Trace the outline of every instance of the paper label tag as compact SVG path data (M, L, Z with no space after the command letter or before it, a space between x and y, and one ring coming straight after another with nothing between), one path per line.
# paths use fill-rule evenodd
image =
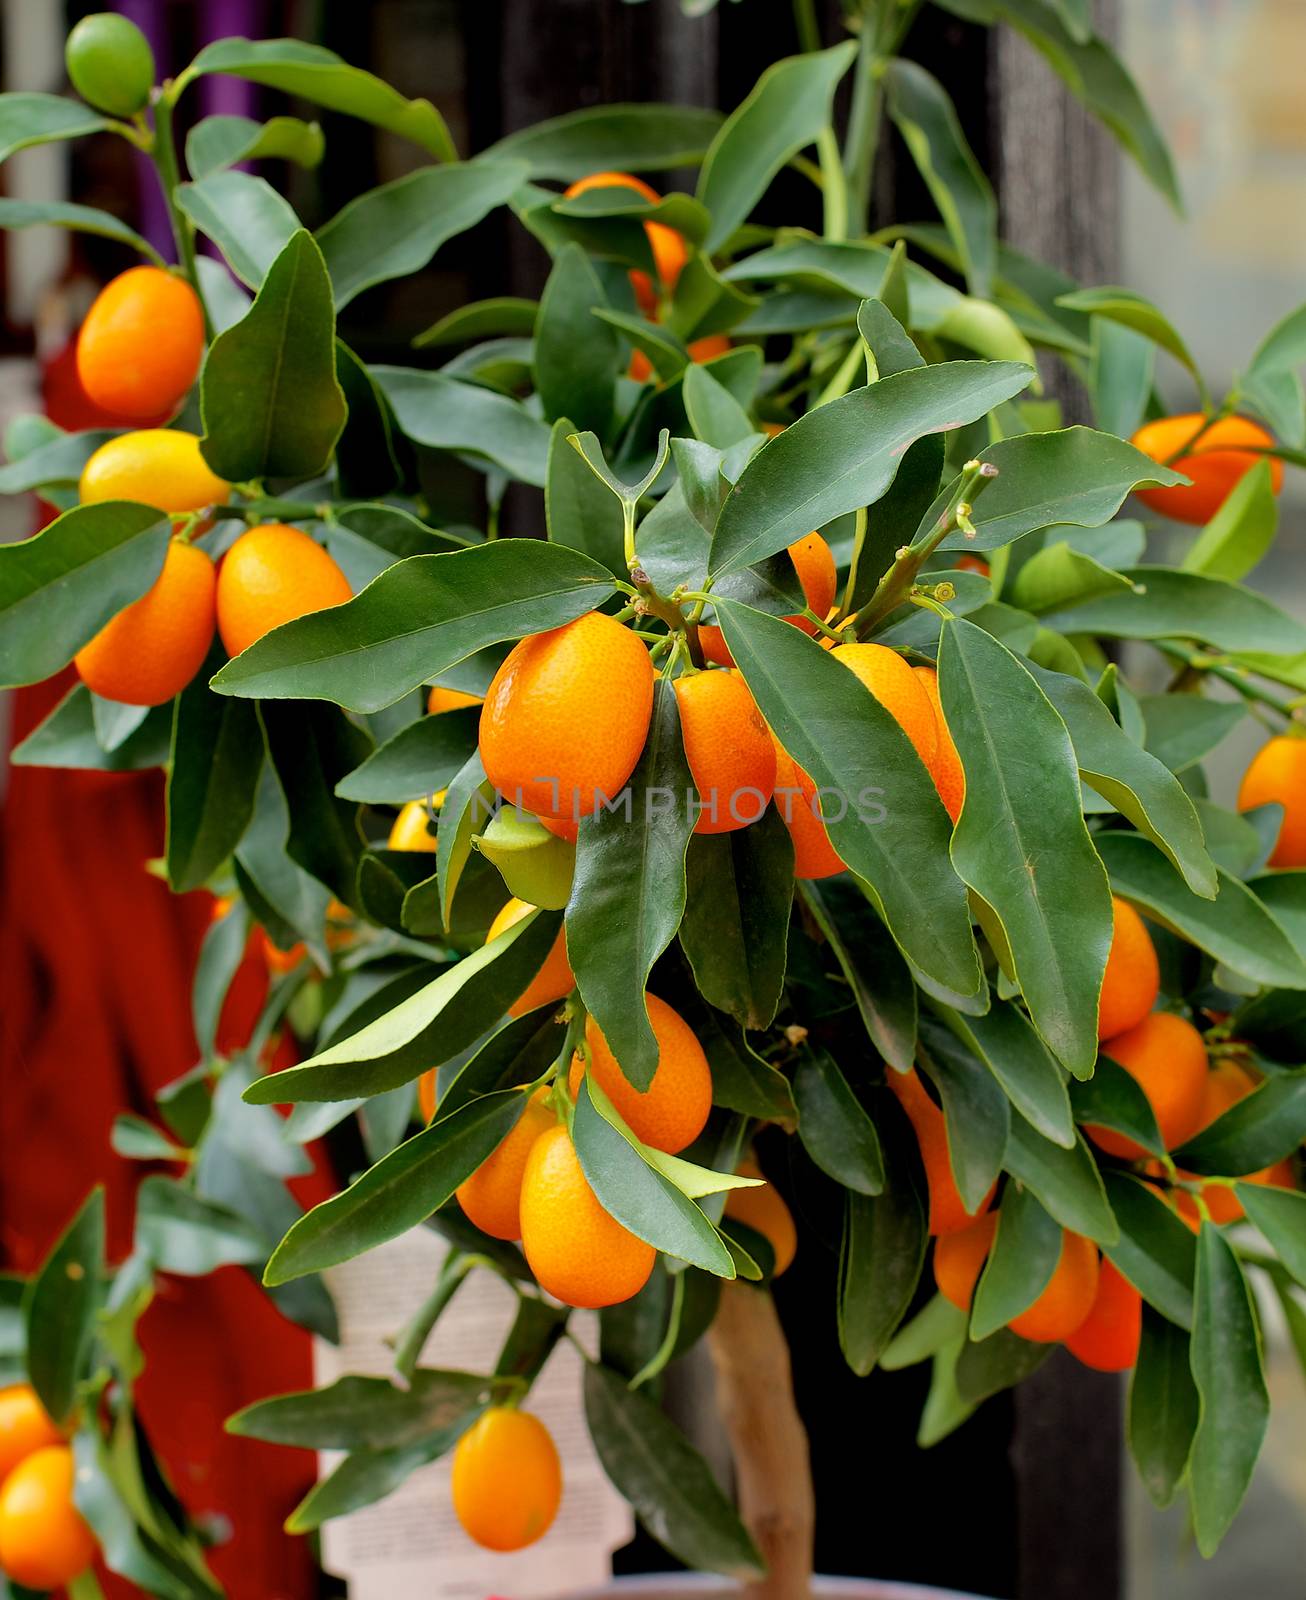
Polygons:
M583 1359L565 1340L554 1349L525 1406L549 1427L563 1463L564 1493L557 1519L544 1538L523 1551L504 1555L481 1549L464 1534L454 1515L450 1495L451 1454L420 1469L385 1500L322 1526L322 1558L325 1569L346 1582L351 1600L484 1600L493 1595L519 1600L545 1600L604 1583L611 1575L611 1553L633 1537L633 1515L603 1474L585 1427L581 1388ZM430 1292L450 1247L434 1231L422 1227L325 1274L340 1315L341 1344L314 1340L315 1383L323 1388L347 1373L393 1377L394 1351L385 1341L396 1337ZM495 1273L472 1271L440 1318L423 1351L420 1365L483 1372L489 1371L515 1315L516 1295ZM574 1313L570 1327L587 1346L597 1331L593 1317ZM323 1477L341 1460L341 1452L321 1452L318 1473Z

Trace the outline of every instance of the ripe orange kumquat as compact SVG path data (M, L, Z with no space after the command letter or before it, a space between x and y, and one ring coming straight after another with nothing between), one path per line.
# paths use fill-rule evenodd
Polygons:
M1238 798L1239 810L1246 811L1276 801L1284 807L1283 819L1268 865L1278 868L1296 868L1306 866L1306 737L1295 733L1271 738L1254 756L1242 780Z
M1195 1133L1202 1131L1258 1087L1256 1081L1234 1061L1222 1060L1213 1064L1207 1078L1202 1109ZM1218 1225L1240 1221L1246 1212L1235 1190L1226 1184L1210 1182L1201 1185L1201 1199L1211 1220ZM1239 1182L1294 1188L1293 1167L1290 1159L1253 1173L1240 1175ZM1195 1226L1200 1223L1201 1213L1193 1195L1185 1189L1175 1189L1174 1203L1181 1216ZM1181 1179L1200 1182L1196 1176L1179 1168L1177 1176Z
M387 841L386 848L395 851L435 853L438 841L430 828L430 813L425 801L412 801L404 804L394 820Z
M523 1176L530 1151L536 1139L558 1122L550 1103L550 1090L543 1086L532 1095L516 1124L492 1154L455 1192L466 1217L484 1233L507 1242L521 1237L520 1200Z
M730 340L724 335L710 335L690 342L686 348L690 363L705 364L728 352L731 348ZM644 383L655 377L655 370L648 356L641 350L637 348L632 351L627 376L636 382Z
M684 674L674 680L685 755L701 804L693 830L701 835L731 832L757 821L765 811L775 788L775 752L770 733L743 679L731 671L710 670Z
M483 697L463 691L436 685L431 688L428 695L427 712L434 715L458 709L483 705Z
M101 290L81 326L76 351L77 372L84 391L96 405L129 421L171 414L189 390L198 375L205 342L203 312L194 289L183 278L154 266L137 266L122 273Z
M114 702L151 707L169 701L190 683L207 655L214 634L216 581L213 563L203 550L175 539L169 543L161 573L149 590L111 619L73 658L80 678L94 693Z
M1032 1305L1008 1323L1009 1328L1019 1336L1033 1342L1053 1343L1065 1340L1081 1326L1092 1311L1097 1294L1099 1277L1099 1256L1094 1242L1063 1229L1062 1250L1050 1281Z
M234 657L276 627L308 614L344 603L353 596L347 579L330 554L299 528L271 522L253 528L236 540L223 558L218 576L217 597L218 628L228 654Z
M112 437L88 458L79 480L79 498L82 505L117 499L140 502L179 517L227 501L230 486L212 472L202 455L199 436L176 429L142 429Z
M951 1164L944 1113L929 1096L913 1068L905 1074L890 1070L886 1075L888 1086L903 1107L914 1129L927 1179L929 1195L929 1234L934 1235L954 1233L970 1227L978 1217L987 1212L992 1200L993 1189L981 1202L975 1214L968 1211L957 1187Z
M511 1407L492 1407L460 1439L454 1451L450 1488L456 1516L469 1537L486 1549L503 1553L523 1549L540 1539L552 1525L561 1501L563 1482L561 1462L552 1437L539 1418Z
M770 1243L774 1257L773 1277L780 1277L792 1263L797 1249L797 1233L793 1217L785 1202L770 1182L759 1188L729 1190L725 1208L725 1215L738 1221L761 1235ZM748 1157L737 1168L738 1176L762 1179L763 1174L755 1161Z
M681 1015L655 995L645 994L649 1018L658 1046L658 1063L647 1090L637 1090L626 1077L593 1017L587 1017L585 1033L588 1065L577 1052L571 1063L569 1085L574 1098L586 1071L590 1072L638 1139L649 1146L675 1155L701 1134L711 1108L712 1086L709 1064L698 1040Z
M565 625L521 640L503 661L489 688L480 722L479 747L488 778L508 801L543 817L581 818L593 812L602 796L613 800L626 784L643 749L652 710L653 672L645 646L629 628L596 611Z
M1132 905L1117 896L1113 896L1114 929L1099 1001L1098 1035L1100 1039L1110 1038L1135 1027L1152 1011L1160 992L1160 970L1155 948L1142 918Z
M954 826L959 818L965 797L965 773L954 741L943 714L936 670L923 665L911 669L925 692L935 716L937 741L935 757L927 765L941 800Z
M522 1184L520 1206L523 1251L540 1287L559 1301L579 1308L596 1309L626 1301L642 1290L652 1272L656 1256L655 1248L636 1237L603 1208L585 1177L567 1129L560 1124L542 1134L531 1147Z
M923 763L929 768L935 760L938 748L938 729L934 710L929 695L905 660L892 649L872 643L847 643L833 647L831 657L850 669L881 705L890 712L911 741Z
M567 955L564 929L560 929L554 944L539 970L521 994L508 1008L508 1016L520 1016L538 1007L564 999L576 985ZM487 943L514 926L536 908L518 898L511 898L497 913L487 932Z
M36 1450L63 1442L63 1435L48 1415L31 1385L25 1383L0 1388L0 1484L16 1465Z
M832 550L821 534L813 532L787 547L809 608L824 621L833 606L837 587L837 570ZM703 624L698 627L699 642L706 660L722 665L733 666L733 660L720 628L713 624ZM785 619L811 636L816 632L813 624L799 613Z
M660 284L668 294L674 289L688 257L688 249L682 236L666 224L647 221L644 226ZM590 174L570 184L563 198L572 198L585 192L605 188L629 188L651 203L655 204L662 198L649 184L631 174L610 171ZM660 296L648 273L633 268L629 275L637 303L646 316L656 317Z
M996 1214L988 1212L961 1230L939 1236L934 1246L933 1269L937 1287L944 1298L962 1311L969 1312L978 1280L994 1240L998 1219Z
M1145 454L1192 479L1191 485L1139 489L1138 498L1154 512L1195 526L1207 523L1246 473L1262 458L1260 451L1274 445L1274 439L1262 426L1242 416L1222 417L1203 430L1204 418L1199 412L1166 417L1143 425L1133 436L1132 443ZM1272 491L1279 494L1283 478L1283 462L1271 459Z
M1099 1371L1114 1372L1129 1370L1136 1365L1141 1335L1142 1309L1141 1295L1109 1260L1103 1259L1100 1265L1097 1293L1087 1318L1064 1341L1068 1349L1084 1364Z
M73 1502L74 1466L72 1451L62 1443L37 1449L15 1466L0 1486L0 1570L19 1585L41 1591L62 1587L83 1572L95 1557L96 1539Z
M1167 1012L1151 1012L1136 1027L1103 1042L1102 1050L1135 1078L1152 1107L1165 1149L1174 1149L1197 1131L1206 1101L1208 1071L1207 1054L1202 1036L1189 1021ZM1128 1136L1094 1124L1085 1128L1089 1136L1103 1151L1123 1159L1142 1160L1148 1153Z
M772 734L776 763L775 804L789 832L794 849L794 876L801 880L814 880L830 876L845 870L845 864L831 843L820 809L816 786L809 776L788 755Z

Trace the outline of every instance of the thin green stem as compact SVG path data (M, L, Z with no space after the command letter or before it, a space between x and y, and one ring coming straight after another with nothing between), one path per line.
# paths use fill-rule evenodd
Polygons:
M880 57L875 46L874 30L867 26L864 18L854 70L854 86L844 153L844 169L848 199L849 227L853 236L859 237L867 231L884 102Z
M846 394L853 386L855 377L865 368L866 348L860 338L855 339L834 375L817 399L811 409L816 409Z
M800 49L806 52L820 51L822 44L814 0L793 0L793 13Z
M1184 671L1210 675L1234 688L1244 699L1266 705L1291 721L1297 716L1298 701L1285 700L1254 682L1248 669L1235 665L1226 657L1205 655L1200 649L1163 641L1152 641L1155 647L1170 659L1181 664Z
M151 153L164 195L181 265L199 300L204 315L206 334L212 337L212 326L199 278L193 225L181 210L175 195L181 181L176 152L173 119L176 84L165 85L155 104L155 130Z
M823 178L824 237L830 242L844 242L848 239L849 207L847 188L838 142L833 127L827 125L817 137L817 146Z
M858 508L855 514L853 549L841 610L846 613L851 609L857 590L857 583L860 564L862 560L869 523L869 512L865 506Z

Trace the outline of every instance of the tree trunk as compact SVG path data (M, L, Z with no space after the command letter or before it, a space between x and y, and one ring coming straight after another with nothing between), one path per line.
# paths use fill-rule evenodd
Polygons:
M707 1340L716 1372L718 1405L734 1454L740 1512L766 1563L767 1576L743 1588L747 1600L810 1600L813 1563L815 1508L807 1436L794 1401L789 1351L770 1293L738 1282L724 1284L719 1310Z

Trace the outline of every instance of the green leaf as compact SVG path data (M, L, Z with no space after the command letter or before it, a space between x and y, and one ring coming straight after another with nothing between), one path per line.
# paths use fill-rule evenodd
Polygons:
M713 541L710 570L715 577L749 566L815 528L879 500L892 483L903 455L916 440L969 424L1028 386L1033 369L1010 362L948 362L903 371L837 399L799 418L758 452L726 499Z
M105 1209L103 1188L94 1188L27 1286L24 1304L27 1375L48 1415L59 1425L67 1423L74 1409L92 1342L96 1316L101 1302L105 1244Z
M956 1385L962 1402L974 1406L993 1395L1022 1382L1031 1375L1051 1353L1053 1346L1024 1340L1005 1328L981 1342L966 1342L957 1360Z
M1132 1176L1109 1169L1103 1172L1103 1181L1120 1230L1118 1239L1104 1246L1107 1256L1156 1311L1181 1328L1191 1328L1193 1319L1193 1284L1196 1265L1196 1244L1192 1232L1169 1204L1152 1188Z
M799 1116L799 1131L805 1150L817 1166L847 1189L868 1196L880 1195L885 1186L884 1161L875 1125L835 1061L823 1048L805 1048L793 1077L793 1093Z
M224 657L216 647L203 670L176 700L166 790L167 838L165 853L169 883L175 893L185 892L203 885L234 850L251 818L263 756L263 742L254 705L214 695L208 687L207 678Z
M386 281L420 272L447 241L473 227L510 198L527 174L522 163L476 161L439 167L426 166L355 198L320 229L316 236L329 273L337 309L343 308L364 290Z
M597 171L613 170L633 172L670 169L699 162L723 122L720 112L696 107L651 103L647 104L617 104L589 107L533 124L498 141L478 159L525 161L532 177L571 182Z
M263 1233L226 1208L204 1199L181 1182L154 1173L144 1180L137 1193L135 1246L161 1270L187 1276L204 1276L223 1266L260 1264L267 1256L267 1242Z
M330 896L328 889L296 864L287 852L291 821L286 799L271 761L264 762L256 792L254 814L235 852L237 887L279 947L288 948L298 939L303 940L316 961L324 968L328 962L324 941L324 920Z
M1217 1228L1208 1221L1203 1223L1198 1240L1194 1327L1191 1350L1192 1373L1200 1399L1200 1414L1189 1466L1193 1519L1199 1551L1209 1558L1217 1549L1245 1496L1268 1425L1269 1403L1262 1363L1260 1335L1250 1292L1235 1252Z
M502 640L557 627L593 610L613 592L612 575L581 554L540 541L505 539L453 553L414 557L390 567L354 600L276 628L224 667L213 680L215 690L250 698L326 698L355 711L377 712L479 649Z
M493 809L496 793L485 774L478 748L468 759L448 787L441 815L441 825L437 832L436 880L440 924L446 928L451 924L453 903L459 882L471 856L473 835L481 831ZM416 907L407 907L411 921L416 927Z
M547 532L550 542L582 552L623 577L628 576L624 557L622 509L619 502L596 476L583 457L568 441L578 430L565 415L555 422L550 438L544 494Z
M1220 744L1226 736L1246 715L1246 703L1213 700L1198 693L1142 696L1138 701L1146 727L1145 748L1173 772L1178 773L1200 761Z
M202 453L214 472L232 482L268 478L311 478L326 465L348 415L344 395L336 377L332 291L320 252L307 231L297 231L272 263L250 310L240 322L217 338L207 355L201 379Z
M1072 1084L1071 1095L1076 1119L1081 1125L1108 1128L1125 1135L1159 1158L1165 1148L1151 1103L1135 1078L1113 1060L1104 1048L1092 1078Z
M1010 1137L1011 1119L1008 1101L996 1081L950 1032L927 1016L921 1018L920 1062L938 1088L944 1114L951 1171L966 1209L974 1215L989 1194L1001 1171Z
M1197 366L1183 339L1156 306L1132 290L1115 286L1081 289L1058 298L1057 304L1064 308L1086 313L1120 324L1142 335L1175 358L1195 376L1199 375Z
M35 145L92 134L108 128L105 118L94 110L74 99L55 94L14 92L0 95L0 162L20 150Z
M911 1303L920 1275L927 1241L925 1212L894 1146L890 1144L890 1179L878 1196L846 1193L844 1225L840 1249L838 1319L840 1344L849 1367L861 1377L869 1373L879 1361Z
M260 708L268 753L286 800L290 821L286 847L290 858L350 906L356 901L356 879L362 843L356 806L335 796L335 785L372 747L368 736L334 707L315 705L296 708L271 702Z
M1150 340L1128 327L1103 317L1093 317L1090 383L1096 424L1104 432L1129 439L1143 421L1152 392L1156 350Z
M1264 1235L1287 1270L1302 1286L1306 1288L1306 1195L1296 1191L1255 1183L1239 1183L1235 1189L1249 1219Z
M900 948L921 970L954 992L973 994L980 985L964 892L946 857L950 825L931 780L896 721L842 664L796 628L732 601L720 600L716 609L729 647L769 727L830 803L827 826L833 844L853 872L869 883L879 909Z
M177 204L194 225L218 246L231 269L250 288L257 289L273 262L302 225L291 207L265 180L237 171L221 171L197 182L181 184L176 191Z
M342 799L378 804L397 804L422 799L448 787L475 749L480 710L477 706L417 718L372 752L364 762L337 782L334 792Z
M8 461L0 470L0 494L16 494L52 485L76 485L90 456L116 434L106 429L67 433L48 424L53 431L29 448L20 451L16 449L12 429L6 433L5 446ZM46 425L46 418L32 419Z
M653 964L675 936L686 905L686 852L693 829L686 796L693 786L683 749L677 703L671 681L663 678L655 685L652 715L644 750L624 792L624 800L581 820L572 893L566 920L568 955L583 999L630 1083L643 1091L652 1080L659 1056L643 996Z
M1296 1151L1306 1137L1306 1071L1274 1074L1174 1152L1175 1161L1186 1171L1224 1176L1240 1176L1262 1170Z
M1111 902L1107 880L1082 818L1077 763L1064 723L1023 664L994 638L963 618L945 628L939 654L939 682L944 711L966 771L966 800L951 841L951 857L958 874L992 908L1004 929L1016 975L1040 1035L1073 1072L1090 1072L1097 1055L1096 1000L1111 940ZM1024 769L1015 781L1009 753L1022 747L1040 751L1037 769Z
M147 1120L132 1113L120 1113L114 1120L111 1131L110 1142L114 1153L131 1160L184 1160L185 1152L170 1139L163 1131Z
M356 593L398 560L417 555L453 553L479 542L432 529L395 505L365 503L339 508L323 529L328 549L344 571ZM461 682L459 673L440 679L448 685L483 693L498 661L475 681ZM340 445L344 447L349 437L348 427ZM338 450L337 469L344 470ZM338 358L343 348L337 343Z
M348 1037L337 1041L304 1064L259 1078L244 1095L253 1104L279 1104L310 1100L342 1100L379 1093L415 1079L424 1070L440 1065L479 1039L501 1016L539 968L557 936L558 916L537 912L446 969L409 998Z
M1184 556L1182 570L1236 582L1246 576L1268 552L1274 542L1278 523L1278 502L1272 486L1271 462L1263 458L1242 476Z
M414 348L427 348L463 343L494 336L517 336L527 338L533 335L538 308L537 301L516 297L498 296L457 307L415 337L413 341Z
M1016 574L1009 591L1010 603L1037 616L1120 590L1130 591L1132 587L1128 579L1073 547L1064 539L1031 553Z
M353 1450L399 1448L420 1442L428 1433L462 1432L494 1394L494 1380L477 1374L418 1367L403 1390L382 1376L346 1375L327 1387L279 1395L243 1408L227 1419L224 1430L236 1436L299 1448Z
M162 568L171 532L170 522L157 509L124 501L104 501L67 511L31 538L0 545L0 687L40 681L63 667L109 620L153 585Z
M74 686L52 712L11 753L12 764L106 771L122 771L164 766L168 758L172 712L172 704L152 708L137 729L109 752L99 744L94 718L93 695L80 683Z
M463 1062L449 1062L439 1076L436 1118L445 1118L479 1096L537 1082L557 1058L561 1046L558 1005L554 1003L530 1010L523 1015L506 1021Z
M970 1337L978 1342L997 1332L1034 1304L1049 1283L1059 1263L1064 1241L1063 1231L1027 1189L1010 1183L1005 1190L993 1245L978 1282L971 1316Z
M920 66L902 59L891 60L884 75L889 114L901 134L941 216L960 257L967 283L973 295L988 296L997 261L997 205L993 191L963 132L954 105L941 84Z
M770 1027L783 995L790 912L794 890L793 847L787 829L772 806L756 824L723 834L694 836L685 859L687 899L679 937L703 998L750 1030Z
M202 49L182 75L187 80L212 72L242 78L357 118L414 143L441 161L456 161L456 150L443 119L433 105L423 99L406 99L373 74L351 66L330 50L290 38L253 41L236 37L222 39Z
M889 1066L899 1071L909 1070L915 1059L917 1016L917 992L906 963L888 930L873 911L867 898L852 881L839 877L799 884L799 892L818 924L852 992L871 1041Z
M33 226L52 225L107 238L131 247L160 267L165 264L149 242L113 215L95 208L67 202L36 202L0 197L0 230L18 230Z
M1157 463L1123 440L1081 426L1057 431L1025 434L990 445L977 458L999 468L999 474L976 500L972 520L976 532L974 538L959 530L945 537L940 549L973 551L997 548L1053 523L1100 528L1116 515L1128 494L1139 485L1180 483L1184 477ZM922 519L922 529L931 526L949 503L956 487L955 479L938 497Z
M1233 969L1260 984L1297 989L1306 988L1306 965L1278 922L1245 884L1217 867L1218 893L1214 900L1201 898L1191 892L1175 869L1147 839L1120 830L1097 834L1097 846L1116 892L1147 910L1157 921Z
M691 1568L745 1580L762 1576L762 1558L700 1455L652 1401L628 1386L624 1376L590 1361L585 1367L584 1392L586 1422L605 1473L654 1538Z
M186 167L194 179L202 179L214 173L250 160L265 159L284 159L306 168L316 167L322 159L325 143L320 125L289 116L276 116L263 123L242 116L214 115L201 119L187 134L185 146Z
M683 391L686 412L692 428L700 440L718 449L727 450L754 435L756 430L744 409L727 389L713 375L706 365L691 364L684 374Z
M1041 1137L1021 1119L1013 1119L1005 1156L1004 1167L1017 1181L1027 1186L1062 1226L1095 1240L1109 1251L1119 1237L1119 1230L1103 1186L1103 1181L1094 1160L1082 1138L1068 1151Z
M1195 895L1210 899L1216 894L1216 870L1204 845L1202 824L1190 797L1163 763L1145 750L1140 750L1089 686L1064 673L1052 672L1031 663L1028 669L1063 720L1070 735L1080 776L1168 857ZM1190 697L1163 696L1166 703Z
M249 919L244 907L236 903L224 915L211 922L203 937L192 986L192 1017L201 1060L205 1061L216 1052L216 1036L227 993L243 960L248 940Z
M402 432L418 444L487 461L525 482L541 488L545 483L549 438L548 426L516 401L493 390L435 373L395 367L375 366L371 370L393 408Z
M658 1153L646 1151L618 1116L601 1090L587 1074L577 1097L572 1131L576 1152L586 1179L604 1209L633 1234L659 1250L722 1278L734 1278L736 1271L729 1250L704 1213L652 1159Z
M946 1024L968 1049L983 1061L1013 1105L1035 1131L1066 1149L1075 1142L1070 1100L1061 1068L1019 1007L999 1001L982 1016L967 1016L936 1006Z
M526 1104L525 1091L515 1090L481 1097L408 1139L342 1191L305 1214L278 1245L265 1270L263 1282L272 1286L342 1263L413 1228L450 1199L459 1185L481 1165L514 1127Z
M1200 1404L1190 1365L1190 1341L1187 1332L1144 1306L1138 1359L1129 1389L1127 1434L1130 1452L1152 1501L1161 1508L1171 1504L1186 1471L1198 1422Z
M707 1055L712 1074L714 1103L745 1116L759 1117L791 1127L797 1120L788 1079L776 1068L752 1051L742 1033L724 1026L708 1006L686 1007L687 1019Z
M558 253L543 292L535 331L535 368L537 393L549 420L565 416L575 418L579 429L606 435L613 414L615 377L618 365L618 342L614 330L594 314L608 305L602 286L581 245L571 242Z
M777 61L765 70L748 96L726 120L714 138L702 165L696 194L712 216L712 226L703 248L714 253L744 222L777 173L794 155L812 143L830 122L834 92L855 54L855 45L847 42L831 49Z
M937 1293L917 1314L901 1327L882 1354L878 1365L885 1371L903 1370L931 1358L946 1347L955 1338L966 1339L967 1315Z

